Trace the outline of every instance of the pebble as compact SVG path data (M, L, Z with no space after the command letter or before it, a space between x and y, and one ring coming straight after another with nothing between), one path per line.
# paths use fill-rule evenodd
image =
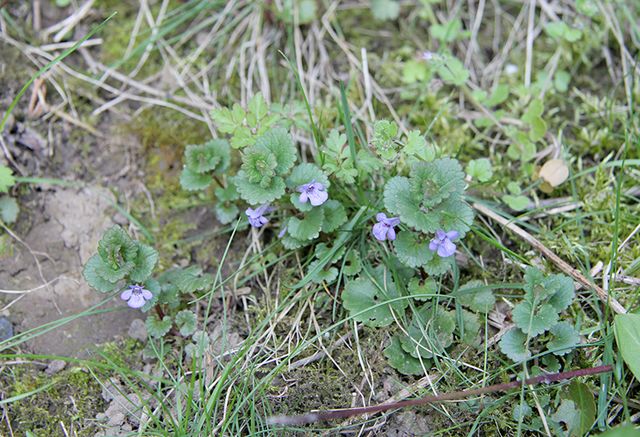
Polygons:
M63 370L66 366L66 362L62 360L53 360L48 366L45 370L45 373L50 376L51 376Z
M147 341L147 332L145 324L141 319L134 319L131 324L128 331L128 335L132 338L136 340L140 341L144 343Z
M9 319L3 316L0 316L0 342L8 339L12 337L14 333L13 329L13 325L9 320Z

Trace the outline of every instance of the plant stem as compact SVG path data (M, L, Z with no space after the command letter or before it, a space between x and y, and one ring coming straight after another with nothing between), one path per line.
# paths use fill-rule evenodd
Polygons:
M371 406L313 412L296 416L273 416L267 419L267 424L300 425L321 421L343 418L370 413L377 413L395 409L461 399L496 392L503 392L526 385L535 385L541 383L549 383L576 378L582 376L595 375L612 371L611 364L591 368L587 368L564 372L541 375L520 381L516 380L506 383L497 384L476 389L457 391L434 396L428 396L421 398Z

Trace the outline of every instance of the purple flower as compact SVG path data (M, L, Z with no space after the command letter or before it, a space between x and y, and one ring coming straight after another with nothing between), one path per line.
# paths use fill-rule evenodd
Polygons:
M396 233L394 227L400 224L400 219L396 217L389 218L383 213L378 213L376 216L377 223L373 226L372 232L375 238L380 241L391 240L396 240Z
M456 245L451 241L458 238L459 234L457 231L452 231L446 232L443 230L438 230L435 237L430 241L429 248L431 251L436 252L439 256L444 258L450 256L454 254L456 250Z
M150 291L145 289L139 285L129 285L129 289L128 289L121 293L121 299L127 301L128 306L132 308L136 309L140 308L145 305L146 301L152 299L153 295Z
M269 204L265 204L255 209L249 208L244 212L248 218L249 223L254 227L259 228L265 224L270 220L263 215L273 210L269 205Z
M313 180L311 182L298 186L296 190L301 193L298 200L302 203L306 203L308 199L312 206L318 206L324 203L328 198L328 194L323 184L322 184Z
M429 51L424 51L423 53L422 51L420 58L423 60L427 61L431 61L434 58L435 54Z

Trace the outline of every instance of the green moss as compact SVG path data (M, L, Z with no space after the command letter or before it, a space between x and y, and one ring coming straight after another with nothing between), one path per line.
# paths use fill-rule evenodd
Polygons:
M40 370L30 367L13 368L0 377L7 398L22 395L38 389L50 383L54 383L48 389L14 402L7 404L7 413L14 435L24 435L28 430L39 436L65 436L61 423L67 431L73 430L80 436L93 436L98 429L91 419L98 413L106 410L106 402L101 398L101 385L83 368L73 368L63 371L52 377L47 376ZM0 426L0 435L11 435L3 420Z

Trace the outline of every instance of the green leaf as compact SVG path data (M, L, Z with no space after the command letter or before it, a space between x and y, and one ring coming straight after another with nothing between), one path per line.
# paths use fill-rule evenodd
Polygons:
M393 312L397 316L403 312L407 304L406 299L398 300L391 303L384 303L400 296L395 285L391 278L391 273L378 266L374 271L373 278L375 282L371 279L367 277L363 277L347 282L342 294L343 305L354 319L368 326L375 327L381 327L390 325L394 320Z
M519 212L525 210L529 204L531 200L527 197L522 195L515 196L511 195L506 195L501 198L512 210Z
M138 283L144 282L151 274L158 260L158 252L153 248L147 245L137 242L138 250L136 257L134 259L134 266L129 273L129 277L131 281Z
M565 423L567 429L571 435L575 435L574 430L580 426L580 412L576 408L575 403L571 400L563 399L558 409L551 417L552 420L558 423Z
M460 195L464 192L465 183L462 168L457 160L449 158L441 158L432 162L424 163L417 163L412 167L410 178L412 192L416 198L421 197L421 206L426 207L432 207L451 197L452 193Z
M596 419L596 407L593 394L587 385L574 379L569 385L567 393L569 399L574 403L579 414L579 418L573 431L574 435L579 436L586 435L591 429Z
M438 289L436 282L432 279L426 279L422 283L418 277L412 278L407 287L408 292L415 300L422 301L428 301L432 299L437 293Z
M312 240L318 237L320 233L324 219L324 210L321 208L315 208L308 212L307 212L302 220L295 217L290 217L287 227L288 233L294 238L298 240Z
M548 303L554 307L557 312L562 312L570 306L575 296L575 288L572 279L564 275L559 274L557 275L551 275L543 281L543 286L550 297Z
M399 15L400 10L400 6L398 2L394 0L371 0L371 10L374 17L378 20L395 20Z
M0 199L0 217L4 223L9 224L14 223L17 219L20 210L19 206L17 202L14 198L7 196L2 196Z
M623 359L637 380L640 380L640 315L628 313L630 314L617 314L614 321L614 331L617 344Z
M562 92L567 92L568 88L571 78L570 74L566 70L561 70L556 72L554 76L554 86L557 91Z
M209 274L202 274L202 269L197 266L191 266L184 269L177 269L173 271L170 280L171 283L175 284L182 293L193 293L197 291L202 291L210 289L213 284L213 277Z
M190 170L185 166L182 171L180 177L180 183L183 189L190 191L201 190L205 189L212 183L213 179L210 174L201 174L194 172Z
M409 156L414 156L424 161L429 162L434 160L435 156L435 149L432 145L428 144L422 135L419 130L413 130L408 133L405 139L405 144L402 150L403 153Z
M178 326L181 335L185 337L193 334L196 330L197 324L197 320L196 316L192 311L188 310L183 310L178 312L175 318L176 325Z
M289 250L294 250L305 246L306 245L310 243L310 240L299 240L293 237L287 233L280 240L285 248Z
M138 247L137 242L133 241L121 227L116 225L107 230L98 244L98 253L102 261L100 264L95 264L95 272L104 279L110 282L114 283L122 279L133 269L138 252Z
M545 32L550 36L557 39L563 39L571 43L578 41L582 36L582 32L578 29L572 28L568 26L565 22L561 21L557 21L555 22L547 23L544 28Z
M398 126L394 121L386 120L379 120L374 123L374 133L371 142L372 145L379 156L386 160L392 160L397 156L398 145L395 141L398 133Z
M426 304L419 308L414 314L411 322L407 330L407 335L401 336L400 341L403 349L413 357L431 358L435 355L439 355L448 347L453 343L453 334L456 326L455 319L451 312L445 310L441 307L437 305Z
M459 329L461 331L460 336L462 342L468 345L474 345L478 343L478 338L481 331L481 326L480 321L478 315L462 309L461 316L462 314L462 323Z
M455 263L454 256L443 258L439 256L435 255L421 267L428 275L438 276L443 274L450 270Z
M501 84L496 87L491 96L483 101L483 104L490 107L496 106L506 101L509 95L509 85Z
M476 179L480 182L486 182L490 180L493 174L491 163L488 158L479 158L481 159L471 160L466 167L466 173L473 178Z
M516 326L524 332L529 334L531 338L535 337L552 328L558 321L559 316L554 307L548 304L544 304L539 306L527 301L523 301L516 305L512 312L512 318Z
M194 332L192 336L193 343L191 343L185 346L185 354L189 357L193 359L197 359L201 357L209 349L210 343L210 338L208 333L204 331L199 330Z
M625 424L624 425L618 426L598 435L598 437L638 437L638 431L633 424Z
M579 334L572 325L567 322L559 322L549 330L553 338L553 339L547 343L548 350L553 352L556 355L561 356L571 352L580 341Z
M442 80L450 84L460 86L465 84L469 77L469 72L461 61L454 56L447 54L441 56L441 61L436 64L436 71Z
M463 285L453 294L461 305L465 306L476 312L487 313L493 309L495 302L495 298L490 287L485 286L483 282L479 280L472 280Z
M526 360L531 356L531 352L526 347L527 336L523 332L516 328L513 328L505 333L505 334L500 341L499 346L502 352L513 361L517 363Z
M256 128L259 122L267 115L269 109L267 104L263 97L262 93L259 92L252 97L248 104L247 121L250 127Z
M114 291L118 287L117 282L118 281L110 282L104 279L97 273L97 269L103 262L98 255L93 255L86 263L83 270L83 276L88 284L93 288L101 292L106 293Z
M322 232L329 233L333 232L345 223L346 223L347 219L346 211L343 205L338 200L329 199L321 206L324 211L324 219L322 225Z
M361 259L359 253L355 250L350 250L346 256L346 261L342 270L342 273L348 276L353 276L359 273L362 269L362 264Z
M321 264L319 260L316 260L309 264L308 270L308 274L311 274L312 277L311 282L318 284L325 282L330 285L338 276L338 269L334 267L329 267L327 266L323 269L318 269L317 265Z
M402 349L398 335L391 338L390 343L384 350L383 354L387 359L390 366L399 372L405 375L420 375L424 374L424 368L420 360L413 357Z
M512 416L515 421L521 421L525 418L531 415L532 411L531 407L526 403L524 402L516 405L513 410Z
M411 84L418 82L428 82L431 77L430 71L424 61L414 59L410 59L405 62L403 66L402 75L402 79L404 83Z
M446 22L442 24L437 24L431 25L429 29L432 37L446 43L452 42L461 37L465 33L462 30L462 24L460 19L453 19L453 20Z
M172 324L172 319L168 316L164 316L162 320L159 320L157 316L152 314L147 317L145 324L149 335L155 338L161 338L170 331Z
M251 205L270 203L281 197L285 194L286 185L283 179L277 176L272 178L269 186L263 187L258 184L254 184L249 181L245 172L241 170L234 179L234 182L241 197Z
M226 140L218 139L213 139L204 144L198 145L190 145L186 146L184 156L184 161L186 168L192 172L201 174L210 171L215 170L219 172L226 170L230 161L230 149L229 144Z
M9 188L13 186L16 182L11 169L4 165L0 165L0 193L7 193Z
M277 175L284 176L292 167L296 160L296 148L290 135L287 130L281 127L278 127L271 129L258 138L256 141L255 147L264 147L272 152L276 158L277 164L275 171Z
M410 267L419 267L427 263L434 256L433 252L429 250L429 241L410 231L400 231L397 236L396 240L394 242L394 246L396 254L402 263Z
M232 222L238 217L239 211L238 207L234 204L228 204L230 205L224 204L219 203L215 205L214 210L217 220L222 224L227 224Z
M233 110L226 108L215 109L211 111L211 116L218 131L230 134L242 125L245 117L245 113L240 106L236 104L233 108Z

